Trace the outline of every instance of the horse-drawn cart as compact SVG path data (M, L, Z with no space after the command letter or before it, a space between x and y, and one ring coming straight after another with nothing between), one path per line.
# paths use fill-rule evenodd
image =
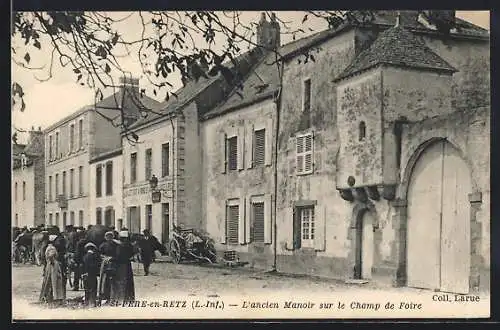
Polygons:
M173 236L170 242L169 247L170 247L169 252L171 258L174 263L179 263L182 261L196 261L201 262L216 263L217 257L213 240L206 235L200 233L192 229L185 229L174 225Z

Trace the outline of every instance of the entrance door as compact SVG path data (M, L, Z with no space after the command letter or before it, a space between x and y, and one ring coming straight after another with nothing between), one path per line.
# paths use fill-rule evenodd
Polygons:
M372 216L370 212L366 211L363 216L361 225L362 227L361 254L361 273L363 279L371 279L372 275L373 259L374 251L373 228L373 220Z
M468 193L471 189L469 172L467 166L453 146L445 141L440 141L431 145L424 151L415 165L409 184L408 197L407 254L407 270L408 286L460 293L468 293L468 282L470 258L470 238Z
M164 244L168 243L169 237L169 228L170 228L169 224L170 220L169 211L169 204L167 203L162 203L162 243Z

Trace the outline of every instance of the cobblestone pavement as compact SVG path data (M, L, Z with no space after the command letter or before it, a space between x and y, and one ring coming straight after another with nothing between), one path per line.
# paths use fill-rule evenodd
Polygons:
M152 299L149 297L162 297L163 300L181 296L194 299L200 297L214 299L221 297L236 296L243 300L257 300L262 301L262 296L269 300L284 295L292 298L301 299L301 297L335 297L341 295L348 295L361 301L374 298L380 299L391 296L404 297L406 302L418 297L431 301L431 296L437 293L426 290L420 290L409 288L395 288L385 285L370 283L352 283L348 284L343 281L308 277L287 276L278 274L273 274L244 267L236 268L202 266L187 264L175 264L164 262L158 262L151 265L151 276L144 276L141 264L133 263L136 300ZM43 268L29 265L13 265L12 270L12 291L13 309L15 304L33 305L37 304L42 279L41 274ZM84 295L83 289L77 292L70 290L68 285L67 296L68 300L76 301ZM128 316L133 319L133 314ZM483 296L483 300L489 297Z

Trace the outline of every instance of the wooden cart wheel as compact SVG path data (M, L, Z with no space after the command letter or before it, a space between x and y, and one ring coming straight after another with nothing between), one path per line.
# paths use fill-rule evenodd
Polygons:
M174 239L170 243L170 256L172 259L173 263L177 264L180 262L181 258L181 254L180 247L178 241Z

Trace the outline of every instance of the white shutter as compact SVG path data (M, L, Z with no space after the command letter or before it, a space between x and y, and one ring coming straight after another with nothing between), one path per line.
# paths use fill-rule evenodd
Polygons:
M219 223L219 225L220 231L219 229L220 237L220 243L222 244L226 244L226 230L228 215L228 209L227 200L225 203L225 210L222 215L222 219L220 218L218 219Z
M245 222L245 205L246 207L245 198L241 196L239 203L239 213L238 234L238 240L239 244L245 244L246 240L245 235L245 227L246 229Z
M249 198L246 200L245 209L245 214L246 212L245 221L245 241L246 243L250 243L251 241L251 235L250 231L252 218L251 215L251 198Z
M220 156L222 160L221 169L221 173L226 173L227 163L228 158L227 155L227 136L225 132L223 132L222 134L221 132L220 141L221 145L220 146ZM173 149L173 148L174 147L170 148Z
M245 168L244 163L245 144L245 140L244 127L239 127L238 129L237 144L237 167L239 170L243 170Z
M246 143L247 141L246 155L245 159L247 164L247 168L249 169L253 167L253 159L254 139L254 126L255 125L251 124L247 126Z
M324 251L325 249L326 226L326 207L315 207L314 212L314 219L315 223L314 226L315 230L314 243L314 249L318 251Z
M271 166L272 164L272 151L274 142L272 138L273 134L273 119L269 118L266 123L265 132L265 165L267 166Z
M272 212L273 208L272 199L272 194L266 194L265 196L264 209L264 243L269 244L273 243L272 242Z

